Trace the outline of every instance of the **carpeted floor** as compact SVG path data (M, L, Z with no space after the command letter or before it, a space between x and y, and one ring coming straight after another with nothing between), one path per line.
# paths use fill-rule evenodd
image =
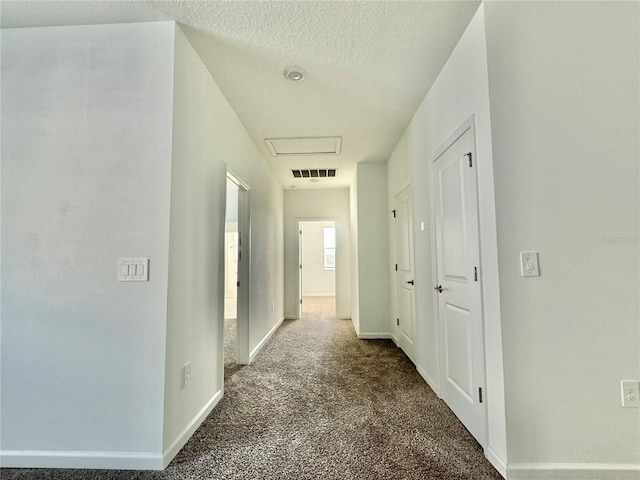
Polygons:
M439 400L417 373L413 365L390 340L357 340L350 320L336 320L331 313L323 313L322 299L318 299L315 307L307 303L302 320L285 321L251 366L226 365L224 398L166 470L161 472L64 470L1 470L2 480L33 479L77 480L82 479L185 479L238 480L242 479L305 480L348 480L387 479L408 480L501 479L499 475L484 457L481 449L443 402Z

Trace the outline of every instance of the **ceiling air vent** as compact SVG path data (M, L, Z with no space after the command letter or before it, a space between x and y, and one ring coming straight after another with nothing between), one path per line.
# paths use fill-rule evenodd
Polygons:
M330 154L339 154L341 149L341 137L309 137L305 138L281 138L265 139L266 144L273 156L309 155Z
M291 171L294 178L318 178L335 177L337 169L292 169Z

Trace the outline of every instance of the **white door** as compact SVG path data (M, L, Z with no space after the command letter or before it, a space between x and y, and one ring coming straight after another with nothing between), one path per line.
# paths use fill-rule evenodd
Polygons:
M483 447L486 442L486 426L484 358L483 323L481 304L477 198L474 139L472 123L468 121L447 143L435 158L432 171L435 218L436 262L437 284L433 290L437 298L440 332L441 374L441 397Z
M410 183L396 195L394 203L395 227L396 288L397 296L397 324L399 332L398 337L399 346L415 364L415 341L416 329L414 287L412 208L411 191Z

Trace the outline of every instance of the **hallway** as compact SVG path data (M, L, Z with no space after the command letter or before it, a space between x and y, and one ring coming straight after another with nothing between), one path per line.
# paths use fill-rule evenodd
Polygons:
M213 479L220 480L253 479L408 479L501 479L470 435L419 376L411 362L389 340L357 340L350 320L339 320L325 313L321 302L316 301L304 319L285 321L251 366L227 365L224 398L164 472L64 470L2 470L3 480L34 479Z

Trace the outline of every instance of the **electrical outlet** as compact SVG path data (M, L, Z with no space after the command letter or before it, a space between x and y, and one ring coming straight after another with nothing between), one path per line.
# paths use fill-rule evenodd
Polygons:
M640 382L636 380L621 380L622 405L623 407L632 408L640 408Z
M191 362L187 362L183 367L182 372L182 388L184 388L189 385L191 378Z

